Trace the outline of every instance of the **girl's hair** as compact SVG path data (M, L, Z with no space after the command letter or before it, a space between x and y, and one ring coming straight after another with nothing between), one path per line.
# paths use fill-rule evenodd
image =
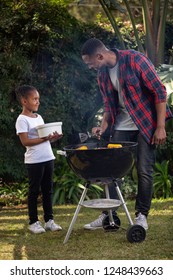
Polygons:
M25 85L18 87L16 90L16 96L18 101L20 102L21 100L21 98L27 98L29 95L31 91L36 90L36 88L32 86L26 85Z

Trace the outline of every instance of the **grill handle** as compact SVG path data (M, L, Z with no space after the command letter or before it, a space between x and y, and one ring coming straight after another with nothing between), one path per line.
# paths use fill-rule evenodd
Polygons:
M60 155L67 157L65 156L67 156L66 151L58 150L57 149L57 154Z

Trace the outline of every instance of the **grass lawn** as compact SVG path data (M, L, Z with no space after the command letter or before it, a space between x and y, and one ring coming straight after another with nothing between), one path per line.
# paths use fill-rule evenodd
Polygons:
M63 244L66 233L76 208L74 205L56 206L54 208L55 222L59 223L64 229L58 232L47 232L43 234L36 235L32 234L28 231L28 226L27 207L9 208L4 208L0 210L0 259L3 260L125 260L141 260L145 259L158 260L173 260L173 199L166 200L153 200L151 210L148 219L149 229L145 241L141 243L132 244L127 241L125 230L121 229L115 232L106 232L102 229L94 231L83 230L83 225L97 218L100 213L99 210L89 209L83 207L79 214L68 242ZM121 221L122 227L128 228L128 221L122 206L118 210L118 215ZM134 201L128 201L127 206L131 216L134 220ZM39 205L40 220L42 221L42 209Z

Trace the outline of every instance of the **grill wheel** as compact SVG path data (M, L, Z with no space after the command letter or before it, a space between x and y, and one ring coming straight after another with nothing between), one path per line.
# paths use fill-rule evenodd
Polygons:
M138 225L133 225L129 227L127 231L127 240L131 243L139 243L145 240L146 235L146 231L145 230L142 226Z
M114 214L113 215L114 224L111 224L110 222L109 215L107 215L104 219L102 223L103 229L106 231L116 231L120 228L121 222L118 216Z

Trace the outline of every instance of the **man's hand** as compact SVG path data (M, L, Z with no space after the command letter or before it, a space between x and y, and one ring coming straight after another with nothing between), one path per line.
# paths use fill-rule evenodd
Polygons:
M151 144L160 145L165 143L166 139L166 132L165 127L160 127L156 128L156 129L152 139Z
M100 141L101 136L106 130L108 127L109 123L111 123L111 116L109 112L104 112L102 120L101 125L100 127L93 127L92 130L92 135L96 136Z
M92 135L97 137L99 140L103 132L101 127L93 127L92 130Z
M159 103L155 104L155 106L157 114L157 127L154 134L152 139L151 144L160 145L165 143L166 139L165 123L166 109L166 102L161 102L163 103Z

